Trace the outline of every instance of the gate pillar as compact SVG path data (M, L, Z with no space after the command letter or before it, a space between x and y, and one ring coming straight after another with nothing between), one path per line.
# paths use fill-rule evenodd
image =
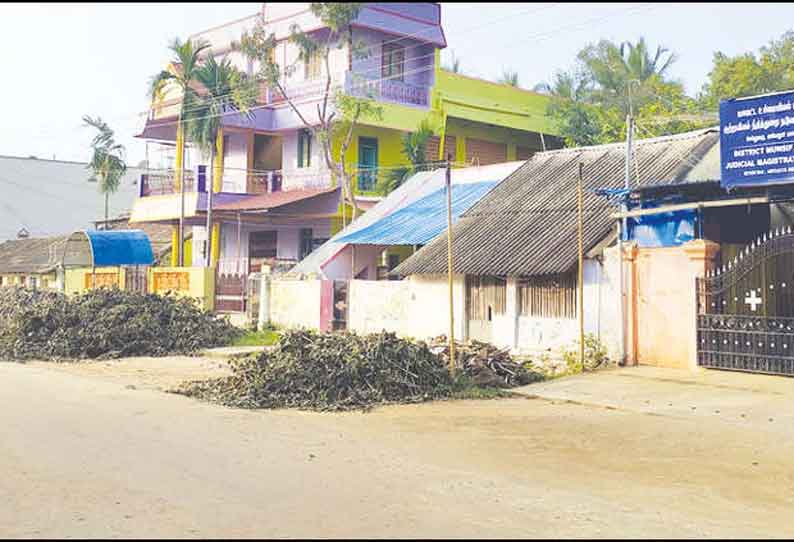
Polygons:
M689 269L691 289L686 299L681 301L686 303L686 320L689 332L687 336L688 352L687 364L689 369L693 371L698 370L697 357L697 325L698 313L696 283L695 279L704 277L706 272L714 268L714 261L719 253L720 247L716 242L700 239L687 242L682 247L691 264Z

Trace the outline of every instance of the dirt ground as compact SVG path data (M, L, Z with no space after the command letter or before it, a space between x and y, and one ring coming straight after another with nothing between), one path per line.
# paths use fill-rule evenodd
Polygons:
M323 414L292 411L242 411L215 406L160 391L184 379L224 373L222 361L202 358L135 359L74 365L0 363L0 537L731 537L794 537L794 397L791 380L746 375L688 376L680 373L626 368L525 387L526 399L445 402L379 408L370 413Z

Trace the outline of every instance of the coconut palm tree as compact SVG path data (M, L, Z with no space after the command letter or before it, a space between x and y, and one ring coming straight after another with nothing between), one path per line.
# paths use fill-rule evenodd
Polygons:
M509 85L515 87L519 87L519 77L517 72L514 71L504 70L499 80L500 83Z
M456 74L461 73L460 59L455 54L452 50L449 64L442 66L444 70L451 72Z
M674 53L663 47L658 46L655 52L652 56L644 37L641 37L636 44L626 41L621 44L619 52L623 62L623 69L628 79L638 80L643 82L652 77L657 76L661 78L665 77L670 66L678 59ZM662 58L667 55L666 59Z
M109 195L117 191L126 172L127 166L125 162L125 147L114 140L114 131L99 117L95 118L85 115L83 121L85 126L94 128L98 131L91 143L92 155L87 167L92 173L89 181L98 182L99 191L105 196L104 216L106 228L109 218Z
M427 121L423 120L419 125L416 131L407 133L402 136L402 153L408 160L410 164L406 166L395 168L389 171L380 183L381 194L386 195L397 188L415 172L432 169L435 165L435 161L427 158L426 151L428 142L434 132Z
M203 40L189 40L183 42L177 37L169 47L172 53L172 61L169 69L161 71L150 80L149 93L153 101L162 98L163 92L175 86L180 92L179 114L177 122L177 141L181 142L185 133L186 124L193 118L197 116L196 106L198 95L195 89L196 75L201 63L201 53L210 46ZM183 245L184 241L184 201L185 183L183 182L184 144L178 145L178 152L175 177L180 189L181 207L179 225L178 265L184 265Z
M211 166L219 159L218 136L222 128L224 116L236 113L251 119L254 115L248 110L255 102L258 90L254 81L247 78L245 74L233 66L226 57L219 62L211 53L195 72L195 78L202 88L202 93L196 99L192 114L186 121L188 138L195 143L205 157L209 157ZM208 243L211 239L212 219L212 196L214 189L208 190L208 204L207 221ZM210 265L211 255L208 247L207 254L207 266Z

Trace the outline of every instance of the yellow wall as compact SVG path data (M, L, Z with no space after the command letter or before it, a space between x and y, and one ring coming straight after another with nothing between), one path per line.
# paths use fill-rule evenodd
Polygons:
M150 293L164 294L169 291L177 295L189 296L198 300L203 307L211 311L214 307L214 268L198 267L154 267L149 269L148 285Z
M355 174L358 168L359 158L359 137L367 137L377 139L378 143L378 167L389 167L409 164L408 159L402 154L402 136L405 132L392 129L367 125L357 125L354 129L352 139L345 156L345 161L347 169ZM335 159L339 159L342 141L341 137L337 137L334 142L333 151ZM357 182L355 178L353 184L355 193L374 195L380 195L377 191L359 192L357 188Z
M24 274L12 273L0 274L0 286L24 286L27 282L27 277L36 277L39 281L39 289L56 289L56 275L53 271L52 273L34 274Z
M64 279L65 287L65 293L70 294L77 294L82 293L88 290L86 286L92 284L92 275L96 274L96 283L100 285L108 285L112 282L114 286L123 288L125 284L125 271L116 267L103 267L94 269L90 268L70 268L65 270L65 275Z

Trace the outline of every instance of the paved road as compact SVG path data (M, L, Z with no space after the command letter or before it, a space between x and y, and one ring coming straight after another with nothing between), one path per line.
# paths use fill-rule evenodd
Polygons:
M702 537L794 536L794 440L787 430L770 430L777 422L744 421L692 413L690 406L671 413L667 407L651 412L633 399L610 405L605 396L633 397L638 387L647 386L649 396L662 398L684 387L710 407L735 400L735 387L689 382L636 372L605 373L530 387L539 398L456 402L382 408L368 414L321 414L290 411L260 412L230 410L157 391L139 361L118 363L116 375L84 367L0 364L0 537ZM770 400L793 403L779 389L747 391L754 400L744 411ZM578 389L600 389L583 403L570 402Z

